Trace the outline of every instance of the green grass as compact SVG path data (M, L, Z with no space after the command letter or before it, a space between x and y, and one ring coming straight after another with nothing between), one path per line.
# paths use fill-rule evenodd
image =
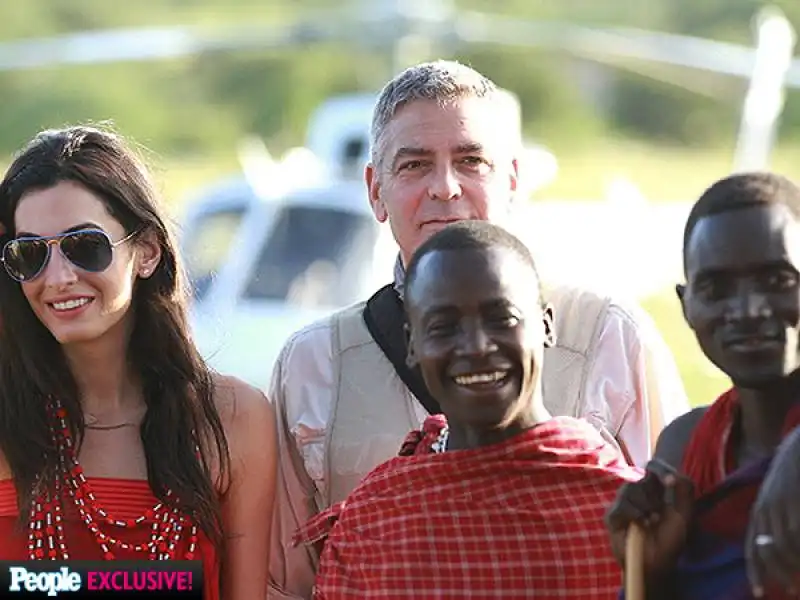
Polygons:
M652 146L626 140L603 140L561 153L556 152L559 163L559 177L537 195L546 198L587 200L595 198L602 198L608 184L617 178L622 177L632 181L648 199L659 202L679 200L686 201L694 199L713 181L729 173L733 163L733 149L707 150ZM187 192L237 169L237 162L234 153L189 160L154 156L148 158L156 166L155 173L171 206L178 209ZM773 157L773 169L791 176L797 172L797 166L800 162L800 143L778 148Z
M674 356L691 404L695 406L710 403L729 386L729 381L701 352L692 332L685 323L678 300L672 290L667 290L662 293L642 301L643 308L651 315Z
M715 180L730 173L733 166L733 150L691 150L684 148L650 146L629 141L615 140L606 140L596 145L592 145L560 155L556 152L559 163L559 177L554 183L543 190L541 195L561 199L583 199L602 198L606 185L618 177L623 177L635 183L647 199L655 201L694 200ZM798 174L797 167L800 163L800 144L778 148L772 158L773 169L791 176Z

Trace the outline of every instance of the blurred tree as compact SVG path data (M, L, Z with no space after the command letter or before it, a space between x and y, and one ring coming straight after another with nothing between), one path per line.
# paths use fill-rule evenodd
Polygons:
M0 74L3 108L0 114L0 153L12 150L39 129L79 121L112 119L119 128L162 153L215 153L228 149L246 132L265 136L272 147L281 148L302 142L309 112L328 95L358 90L376 91L391 74L389 56L366 48L328 46L272 52L243 52L156 63L104 65ZM527 134L555 146L579 143L611 130L623 135L693 145L710 145L730 141L737 125L744 89L743 82L660 71L661 78L674 80L677 86L652 79L653 67L639 65L623 71L602 68L586 69L586 64L557 53L498 47L471 49L460 56L521 96ZM126 3L124 11L108 0L29 0L0 5L0 40L51 35L82 29L183 24L279 23L343 6L333 0L149 0ZM484 0L459 0L456 6L468 10L490 11L526 19L570 20L583 23L651 28L752 44L751 19L761 4L752 0L541 0L495 0L490 7ZM796 138L800 129L800 92L789 96L780 136L784 139ZM776 0L796 25L800 28L800 3L795 0ZM705 95L685 89L701 89Z

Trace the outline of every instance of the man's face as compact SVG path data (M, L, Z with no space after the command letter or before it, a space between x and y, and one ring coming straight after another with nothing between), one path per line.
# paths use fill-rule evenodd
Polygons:
M367 166L366 178L373 210L380 223L388 219L405 263L424 241L449 223L465 220L482 220L502 223L510 208L510 203L517 184L517 168L508 116L501 114L497 104L485 99L468 97L442 105L434 101L418 100L405 105L399 110L386 128L381 149L380 164Z
M734 384L746 388L761 388L772 384L797 370L800 365L798 334L800 327L800 225L785 206L774 205L742 209L705 217L697 223L686 249L687 287L679 289L685 317L705 355L732 379Z
M410 326L409 361L419 365L427 387L440 403L445 414L454 422L488 430L506 426L528 408L540 380L544 346L550 343L553 325L551 310L543 311L539 299L539 285L534 271L512 251L500 248L493 250L462 250L434 251L421 259L415 278L406 298Z

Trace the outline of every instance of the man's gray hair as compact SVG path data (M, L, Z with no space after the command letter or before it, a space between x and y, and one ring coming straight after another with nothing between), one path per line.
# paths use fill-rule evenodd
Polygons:
M455 61L438 60L420 64L407 68L391 80L381 91L374 109L370 134L370 152L373 165L378 166L383 153L383 139L387 126L401 107L415 100L430 100L443 103L466 97L472 97L493 99L495 97L508 102L507 94L491 80L474 69Z

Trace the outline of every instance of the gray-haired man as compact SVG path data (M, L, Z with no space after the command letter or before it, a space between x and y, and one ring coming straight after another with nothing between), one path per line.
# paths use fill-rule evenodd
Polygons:
M518 121L511 118L507 95L481 74L456 62L439 61L410 67L385 85L375 108L372 127L372 157L364 173L374 214L380 222L388 221L400 250L393 281L368 301L343 310L294 334L286 343L276 365L269 396L276 406L281 452L270 570L270 598L310 598L318 559L309 547L292 547L294 531L319 510L345 498L367 472L396 453L406 433L417 428L428 412L439 412L416 371L406 367L402 304L404 265L420 244L448 223L469 218L505 224L518 183L517 155L521 138ZM558 344L545 355L544 398L552 414L585 417L639 465L646 463L662 426L689 409L672 356L654 328L640 312L585 290L559 288L550 292L557 322Z

